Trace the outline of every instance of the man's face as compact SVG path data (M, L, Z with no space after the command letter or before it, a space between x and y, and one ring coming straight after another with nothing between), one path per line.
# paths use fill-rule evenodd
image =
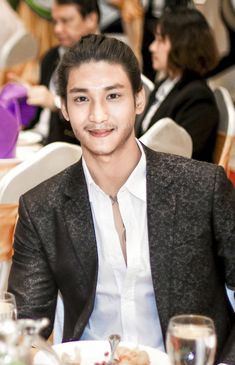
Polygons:
M134 132L134 126L136 114L140 114L144 110L145 99L144 90L142 90L134 97L131 84L126 73L121 65L117 64L110 64L104 61L94 62L85 63L78 67L70 70L67 88L67 106L62 105L62 110L66 119L70 120L74 133L79 140L83 149L84 156L88 154L93 157L104 156L109 156L118 151L121 152L124 147L129 143L133 143L135 137Z
M59 5L53 2L52 11L52 16L54 24L54 32L61 46L66 47L70 47L76 42L83 36L94 32L97 26L97 17L95 13L92 13L83 18L80 13L78 7L74 4Z

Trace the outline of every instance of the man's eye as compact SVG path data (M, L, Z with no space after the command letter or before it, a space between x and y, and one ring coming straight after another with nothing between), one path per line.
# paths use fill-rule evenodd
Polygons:
M80 96L75 98L74 97L74 101L80 103L88 101L88 98L84 96Z
M63 24L67 24L71 23L73 19L69 18L63 18L62 21Z
M108 95L108 99L116 99L120 97L120 94L114 93Z

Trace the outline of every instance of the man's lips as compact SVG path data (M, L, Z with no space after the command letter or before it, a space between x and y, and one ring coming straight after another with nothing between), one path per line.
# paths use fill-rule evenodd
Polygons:
M114 128L110 129L88 129L88 131L92 136L97 137L105 137L109 135L113 132Z

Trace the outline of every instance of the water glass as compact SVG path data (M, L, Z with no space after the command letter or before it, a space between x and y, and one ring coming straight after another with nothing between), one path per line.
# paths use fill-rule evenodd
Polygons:
M15 297L12 293L8 292L0 292L0 321L7 319L11 319L16 320L17 318L16 302Z
M216 349L216 337L214 324L212 320L208 317L197 315L180 315L171 318L168 326L166 344L168 354L172 365L213 365Z

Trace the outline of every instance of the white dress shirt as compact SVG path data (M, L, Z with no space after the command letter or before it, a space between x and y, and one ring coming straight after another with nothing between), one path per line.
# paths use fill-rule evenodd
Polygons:
M97 244L99 265L98 270L98 278L94 308L88 323L81 338L83 340L106 340L111 333L119 333L123 340L155 347L164 350L162 335L155 299L150 268L147 222L146 191L146 158L142 147L139 143L142 154L140 161L126 182L120 189L117 195L120 211L126 232L127 266L122 253L118 235L114 224L112 206L110 197L106 194L95 184L83 158L83 166L87 184L94 224Z
M160 105L173 88L178 81L180 79L178 78L173 79L167 78L159 87L156 92L155 97L155 101L150 107L145 117L142 122L142 132L144 132L147 130L152 118L156 112Z

